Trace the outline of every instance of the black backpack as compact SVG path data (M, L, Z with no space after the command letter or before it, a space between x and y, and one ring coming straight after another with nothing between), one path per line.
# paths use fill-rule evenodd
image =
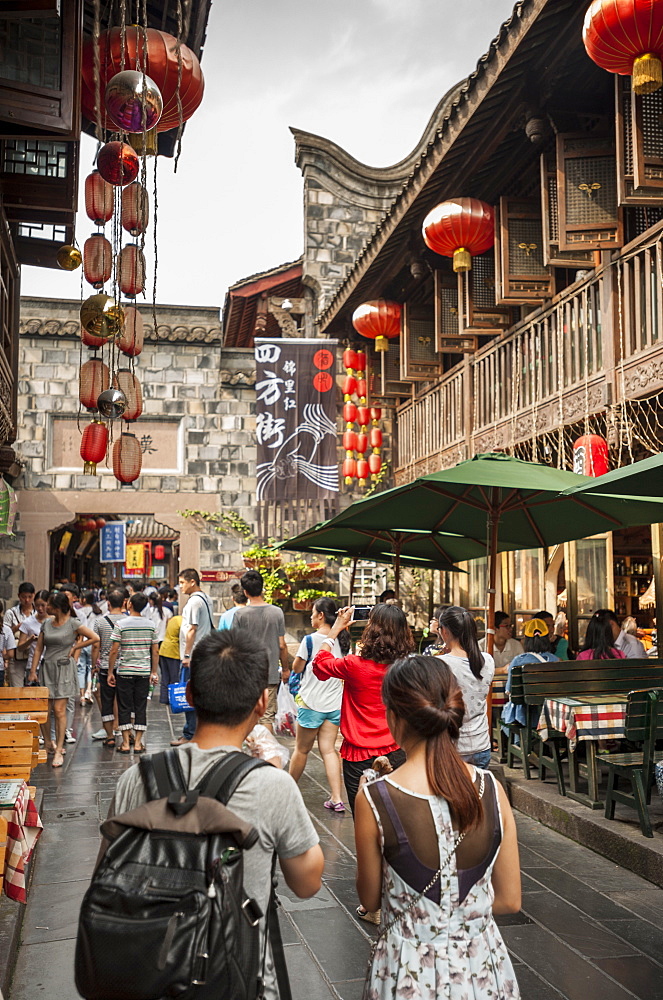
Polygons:
M263 915L257 903L247 897L243 887L243 852L257 842L258 832L225 807L241 780L254 768L268 765L239 751L231 753L210 770L196 789L187 788L177 751L173 750L140 759L140 767L149 801L138 808L106 821L100 828L108 846L97 867L81 905L75 960L76 989L87 1000L256 1000L264 995L263 979L268 935L271 941L281 1000L291 1000L278 922L273 859L272 887L263 948L259 939L259 921Z

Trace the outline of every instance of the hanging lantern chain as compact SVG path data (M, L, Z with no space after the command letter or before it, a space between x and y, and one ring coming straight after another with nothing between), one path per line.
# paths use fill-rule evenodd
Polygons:
M95 98L95 133L96 137L101 144L102 140L101 113L101 70L99 48L97 43L100 35L100 0L94 0L94 6L93 15L94 19L93 26L93 63Z
M178 68L177 85L177 90L176 94L177 98L178 119L177 148L174 164L174 172L176 174L181 152L181 141L183 129L183 114L181 96L182 66L181 41L183 28L183 23L182 0L178 0L177 7L177 17L178 27L176 43L176 48Z

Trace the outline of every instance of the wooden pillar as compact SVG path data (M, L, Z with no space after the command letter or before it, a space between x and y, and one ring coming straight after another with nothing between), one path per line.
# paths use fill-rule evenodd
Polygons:
M577 651L579 647L578 634L578 622L577 618L578 612L577 589L577 552L576 541L564 543L565 574L567 597L567 615L569 626L569 644L573 650Z
M655 611L656 615L656 625L659 635L662 634L663 626L663 523L651 524L653 568L656 603ZM658 650L660 656L661 645L659 640Z

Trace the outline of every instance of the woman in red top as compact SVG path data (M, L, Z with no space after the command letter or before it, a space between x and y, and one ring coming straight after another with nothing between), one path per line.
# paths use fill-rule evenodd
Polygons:
M625 655L623 651L614 646L614 640L611 622L597 611L589 620L583 649L577 656L577 660L623 659Z
M383 679L388 668L392 663L412 653L414 646L413 637L404 612L396 605L379 604L372 608L361 639L361 655L350 654L341 658L334 657L330 650L335 638L351 623L353 608L345 608L338 611L337 619L313 662L313 672L321 681L336 677L345 681L341 709L341 731L344 737L340 752L343 765L343 774L349 803L354 815L354 805L362 773L372 767L376 756L387 756L395 769L405 761L405 754L394 741L386 720L386 712L381 693Z

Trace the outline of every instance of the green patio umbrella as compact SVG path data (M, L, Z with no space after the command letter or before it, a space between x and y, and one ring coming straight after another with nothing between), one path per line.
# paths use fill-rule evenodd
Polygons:
M655 500L663 496L663 454L658 454L644 460L624 466L597 477L590 477L588 481L574 487L568 493L579 494L599 494L607 496Z
M460 534L483 544L489 567L488 605L488 649L492 648L495 601L496 554L503 547L523 549L548 546L628 526L651 523L663 519L663 503L657 500L565 493L597 480L539 464L530 463L499 453L487 453L445 470L418 478L412 482L356 502L333 519L335 527L355 528L367 532L422 530Z

